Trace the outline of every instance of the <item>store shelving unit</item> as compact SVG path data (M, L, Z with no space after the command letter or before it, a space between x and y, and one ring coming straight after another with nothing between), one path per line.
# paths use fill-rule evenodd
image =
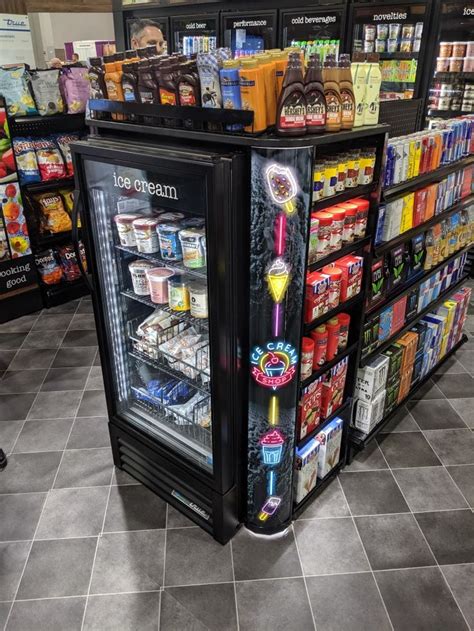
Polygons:
M48 235L41 234L38 229L38 221L35 208L30 196L37 193L52 191L56 191L64 187L74 187L74 177L67 177L41 182L20 184L20 186L33 253L56 246L71 243L72 237L72 231ZM19 117L8 119L12 138L29 136L34 137L48 136L57 133L85 132L84 114L57 114L52 116L31 116ZM56 285L46 285L39 280L39 284L44 308L52 307L87 295L89 291L82 277L75 281L69 282L63 281Z

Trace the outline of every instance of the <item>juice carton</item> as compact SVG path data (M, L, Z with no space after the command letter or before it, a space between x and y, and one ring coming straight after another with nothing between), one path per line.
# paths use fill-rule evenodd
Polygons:
M363 264L363 257L350 255L341 258L336 261L336 266L342 270L341 288L340 295L340 302L346 301L359 293L361 288Z
M383 354L375 358L365 366L358 369L357 374L354 396L359 399L369 402L374 400L380 390L384 389L386 383L389 367L389 358Z
M322 378L319 378L303 389L302 396L299 403L299 436L300 440L313 431L318 425L320 421L321 412Z
M395 333L403 327L405 323L405 319L407 299L407 294L398 300L393 306L393 313L391 327L391 335Z
M339 463L340 457L343 423L342 419L336 417L332 422L317 435L316 439L320 444L318 463L318 478L322 479Z
M295 468L295 475L294 479L296 502L301 502L308 493L316 486L318 466L318 459L320 448L320 442L312 438L302 449L296 449Z
M348 363L348 357L347 356L323 376L321 413L321 417L325 419L338 409L343 402Z

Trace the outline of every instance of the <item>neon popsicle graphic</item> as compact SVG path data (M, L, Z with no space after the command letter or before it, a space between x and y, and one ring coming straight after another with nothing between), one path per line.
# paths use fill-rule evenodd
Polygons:
M279 165L273 162L266 170L266 177L270 195L275 203L282 206L286 213L290 215L294 213L296 209L295 197L298 189L295 178L290 168Z

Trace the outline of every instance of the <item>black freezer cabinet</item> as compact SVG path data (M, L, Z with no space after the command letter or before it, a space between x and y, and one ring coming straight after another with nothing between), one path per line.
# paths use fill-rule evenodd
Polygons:
M275 48L277 35L277 11L269 10L264 10L257 12L222 12L221 17L221 28L223 45L230 48L235 56L243 56L252 54L267 49Z

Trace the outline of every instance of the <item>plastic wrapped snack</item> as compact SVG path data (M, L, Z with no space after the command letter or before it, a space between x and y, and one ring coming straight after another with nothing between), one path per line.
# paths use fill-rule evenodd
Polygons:
M64 112L64 104L59 87L59 69L48 69L46 70L35 70L30 72L31 81L31 85L38 111L41 116L52 115Z
M78 242L78 246L81 263L83 268L86 273L87 271L87 261L85 249L83 242L80 239Z
M67 212L65 211L61 196L53 192L45 192L47 193L36 194L34 198L38 206L40 217L40 232L58 233L68 231L72 229L71 219Z
M39 169L42 181L46 181L59 178L66 178L66 168L61 154L58 147L52 138L39 138L34 140L34 145Z
M86 105L89 95L90 84L88 78L88 71L86 67L63 67L61 71L60 80L60 88L64 99L67 105L67 110L69 114L73 114L85 112Z
M18 64L16 65L6 66L0 67L0 93L5 97L9 115L12 116L37 115L38 112L29 89L30 79L27 70L26 64Z
M34 143L31 138L23 137L18 137L13 140L13 146L16 159L18 173L21 184L33 183L41 181L35 150Z
M63 275L62 269L57 260L55 253L52 249L49 249L35 254L35 262L42 282L48 285L54 285L61 282Z
M68 282L71 282L77 280L81 277L81 273L78 265L76 255L74 249L71 244L66 246L59 246L57 249L61 267L65 278Z
M72 217L74 206L74 189L59 189L58 192L61 196L65 210L71 218L72 222ZM81 220L78 214L77 223L77 227L81 229Z
M69 144L79 140L79 134L57 134L54 138L60 150L65 164L66 170L68 176L73 176L74 174L71 151Z

